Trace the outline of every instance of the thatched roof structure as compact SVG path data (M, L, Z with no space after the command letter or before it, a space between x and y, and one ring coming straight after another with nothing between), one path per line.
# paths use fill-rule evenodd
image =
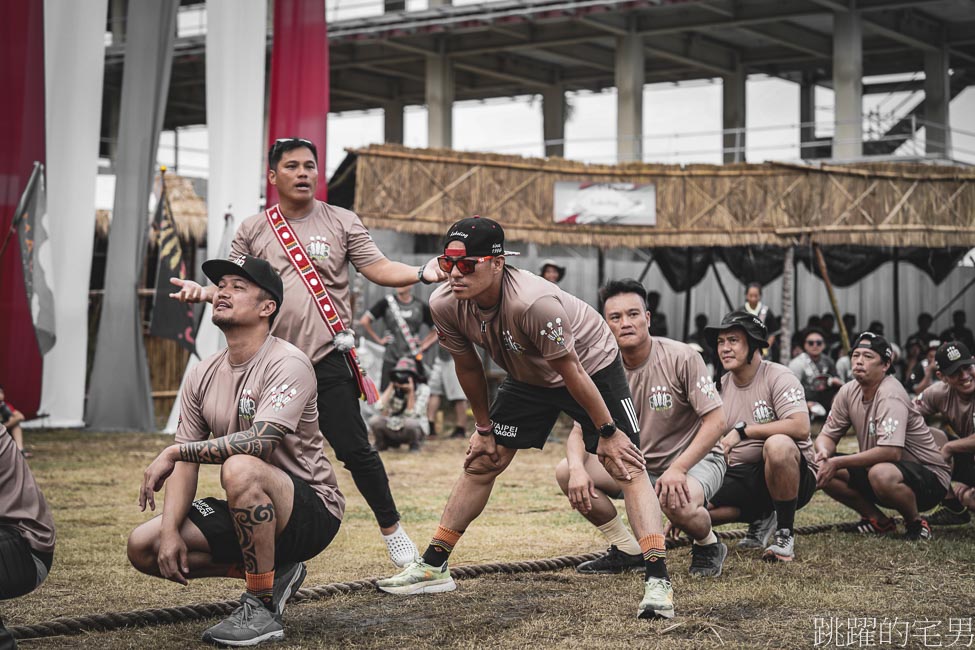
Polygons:
M647 164L591 165L560 159L532 159L523 157L442 150L410 149L394 145L375 145L350 152L357 157L354 209L368 226L412 233L441 235L452 222L475 213L501 221L509 239L543 244L644 247L788 246L800 241L809 243L890 247L975 247L975 170L902 163L882 163L818 167L774 163L688 166ZM552 215L555 181L653 183L656 189L656 226L586 225L556 224Z
M195 192L191 179L167 173L166 178L166 188L173 214L177 235L183 243L190 243L196 246L206 245L207 231L207 208L205 200ZM107 238L111 224L111 210L97 210L96 215L96 236L101 239ZM159 177L157 177L154 186L157 197L160 189ZM147 213L147 220L151 221L153 216ZM150 236L150 246L154 246L154 242Z

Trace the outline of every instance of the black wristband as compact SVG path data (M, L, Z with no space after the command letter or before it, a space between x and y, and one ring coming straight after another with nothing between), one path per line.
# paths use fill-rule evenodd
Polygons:
M419 267L417 274L417 280L421 283L427 285L433 284L433 281L427 281L423 276L426 265L425 263Z

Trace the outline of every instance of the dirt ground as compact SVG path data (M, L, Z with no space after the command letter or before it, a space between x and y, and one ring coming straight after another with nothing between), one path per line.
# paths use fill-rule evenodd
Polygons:
M799 537L796 563L768 566L755 555L731 551L720 579L690 579L688 549L671 550L667 561L674 583L677 617L670 621L640 621L634 615L643 590L639 575L587 577L568 571L490 576L459 581L455 593L399 598L369 590L290 605L285 616L287 638L273 648L532 648L703 647L780 648L849 647L973 647L972 618L975 613L975 527L937 529L934 541L919 546L894 538L866 539L842 532ZM8 626L38 623L57 618L236 599L243 582L226 579L201 580L184 587L138 574L126 561L125 542L129 530L149 517L137 508L137 490L143 469L171 439L167 436L55 432L26 434L35 455L30 464L54 512L59 537L52 574L39 590L21 599L0 603L0 613ZM553 479L554 466L564 454L564 444L552 443L543 451L522 451L498 483L486 511L465 534L452 557L452 565L533 559L599 551L605 545L598 532L568 507ZM447 495L460 470L465 441L433 439L417 455L394 449L382 453L405 526L422 550L433 533ZM339 481L348 499L347 514L335 542L310 564L306 587L393 574L371 514L344 469L338 469ZM195 648L212 620L22 641L22 648ZM819 493L797 516L797 526L853 520L855 515ZM203 468L200 495L218 493L217 468Z

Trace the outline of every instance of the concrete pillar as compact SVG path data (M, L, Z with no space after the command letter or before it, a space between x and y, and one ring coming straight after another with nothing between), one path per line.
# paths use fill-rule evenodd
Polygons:
M560 84L552 87L544 89L542 93L543 137L545 144L545 157L553 156L564 157L564 139L566 112L566 103L564 89Z
M111 0L109 7L112 38L113 44L118 45L124 42L126 30L127 4L127 0Z
M862 157L862 20L860 14L855 11L834 13L833 66L833 79L835 98L834 118L835 122L832 158L844 160Z
M384 105L384 143L403 144L404 140L404 102L401 100L395 100Z
M808 145L816 140L815 117L815 81L812 75L804 75L800 85L799 113L800 129L800 158L805 159L815 157L816 148Z
M746 91L747 74L741 64L737 64L735 74L723 76L722 97L722 127L725 132L723 136L723 163L745 162Z
M629 33L617 38L615 59L615 81L617 89L617 162L641 161L643 154L643 88L645 77L645 55L641 36L635 32L635 28L631 25Z
M950 87L949 82L949 54L944 46L939 52L925 52L924 114L926 145L926 154L947 157L951 157L951 138L949 118Z
M452 64L445 52L428 56L426 62L426 102L428 110L428 146L432 148L450 148L452 144L452 107L454 95L454 82Z

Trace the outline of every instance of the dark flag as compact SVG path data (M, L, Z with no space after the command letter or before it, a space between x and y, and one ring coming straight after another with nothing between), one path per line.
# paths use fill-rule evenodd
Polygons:
M47 213L43 163L35 162L34 168L15 211L13 225L17 230L20 245L26 296L32 318L40 352L43 356L54 346L56 338L54 300L53 294L47 279L51 272L51 254L46 225Z
M170 283L170 278L188 279L188 274L180 243L176 233L171 210L166 192L165 179L165 168L162 168L161 193L153 221L153 234L156 240L158 253L158 263L155 288L155 297L150 326L150 335L175 340L192 354L196 354L196 318L194 305L177 301L169 298L169 294L177 288Z

